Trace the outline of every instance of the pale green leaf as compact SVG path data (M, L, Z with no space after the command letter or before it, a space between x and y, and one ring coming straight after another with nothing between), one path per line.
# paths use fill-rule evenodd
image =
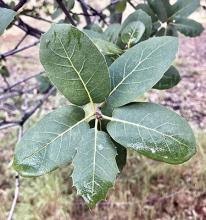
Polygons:
M106 40L106 37L102 34L104 33L97 32L93 30L85 29L83 29L83 32L87 34L87 36L88 36L92 39L101 39Z
M128 16L125 21L124 21L122 25L122 29L120 30L122 30L130 23L135 21L139 21L143 23L144 24L146 29L145 30L144 37L145 39L149 37L151 35L152 31L152 21L150 16L142 10L140 9L137 10Z
M193 37L199 36L203 31L204 29L202 25L202 24L199 23L193 20L185 18L175 18L174 21L175 22L171 24L174 25L176 29L186 36Z
M89 126L86 122L85 114L83 110L79 107L73 106L66 106L50 113L41 120L33 127L28 130L25 134L21 140L17 145L15 150L14 163L14 168L18 171L20 175L27 176L37 176L42 175L51 171L61 166L68 165L66 164L71 163L82 136L89 128Z
M171 8L171 6L168 0L147 0L150 6L157 15L158 17L162 22L166 22L168 17L169 17Z
M91 30L95 32L102 33L103 32L102 28L97 24L94 23L90 24L85 27L84 28L84 29L89 30Z
M102 54L105 55L111 56L112 55L120 55L123 51L117 46L111 42L101 39L95 38L93 38L92 42L93 40L93 42L97 47Z
M112 86L112 90L107 100L110 106L117 107L126 104L135 100L139 96L150 89L159 81L170 66L174 59L178 48L178 42L177 38L171 37L155 37L148 40L142 42L129 49L122 55L114 61L110 67L110 75Z
M152 19L152 22L154 22L158 20L157 16L155 14L148 4L140 3L142 4L138 4L136 7L136 10L141 9L147 13Z
M164 74L160 81L152 88L156 89L161 90L169 89L175 86L180 82L181 78L179 73L177 69L173 66L171 66Z
M47 33L42 36L40 47L40 60L52 82L63 95L71 102L78 105L83 105L90 102L99 103L105 100L110 90L110 84L107 64L104 57L87 35L71 25L63 24L56 24L51 27Z
M128 46L133 45L139 42L143 35L145 31L145 27L143 23L139 21L135 21L137 22L132 22L127 25L121 32L121 38L123 43L128 44Z
M176 17L187 17L197 9L200 5L200 0L177 0L177 2L173 5L172 6L172 16L170 18L171 20L175 18Z
M79 147L73 161L74 170L72 176L73 181L73 185L77 188L77 193L81 195L87 203L89 207L94 207L97 202L101 200L105 199L106 195L108 191L114 184L118 170L115 158L117 153L115 147L110 138L105 132L99 131L95 128L89 130L82 140L80 149Z
M107 128L108 132L114 140L127 148L130 148L152 159L153 159L173 164L179 164L184 162L188 160L195 154L196 150L196 146L194 134L185 119L181 117L177 114L160 105L149 103L137 103L115 109L113 113L112 118L110 118L111 122L108 123Z
M111 42L116 44L118 40L120 31L121 31L121 25L117 23L116 23L109 25L109 26L105 31L103 34L107 40Z
M3 33L12 21L13 21L15 16L16 16L16 12L10 9L4 8L0 8L0 35L4 34Z

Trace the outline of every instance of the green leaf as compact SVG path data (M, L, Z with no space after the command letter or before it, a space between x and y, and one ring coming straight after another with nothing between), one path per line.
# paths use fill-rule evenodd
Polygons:
M114 110L112 118L110 118L111 122L108 123L107 128L108 132L114 140L127 148L130 148L152 159L161 161L172 164L179 164L184 162L190 159L196 152L196 146L194 134L185 119L181 117L177 114L160 105L149 103L138 103L118 108Z
M152 22L154 22L158 20L157 16L155 14L152 9L151 9L149 5L145 4L141 3L143 4L139 4L136 6L136 10L141 9L147 13L152 19Z
M115 8L116 12L121 13L126 9L127 0L120 0L115 4Z
M51 27L47 33L42 36L40 47L40 60L46 71L50 80L65 97L72 103L79 105L83 105L89 103L99 103L105 100L109 93L110 89L110 84L107 64L104 57L87 35L71 25L63 24L56 24Z
M113 23L115 24L112 24L106 29L104 33L103 33L106 39L111 42L116 44L118 40L120 31L121 31L121 25L117 23Z
M39 88L38 89L40 93L44 93L47 92L50 87L51 87L51 83L48 77L44 75L38 75L36 78L39 84Z
M6 65L0 63L0 75L5 78L6 78L10 77L10 73L7 67L6 66Z
M83 139L82 137L81 147L77 149L77 153L73 161L74 170L72 176L73 180L73 184L77 189L77 193L81 195L87 203L89 207L94 207L97 202L101 200L105 199L107 193L109 188L113 186L118 172L118 169L115 158L117 153L114 145L109 137L106 133L101 131L97 131L97 129L91 129Z
M168 0L147 0L150 6L157 15L159 19L163 22L167 21L167 19L169 16L171 6Z
M177 30L174 25L173 26L171 22L167 27L166 30L166 36L169 36L178 37L178 33Z
M122 30L130 23L135 21L139 21L143 23L144 24L146 29L145 31L144 38L148 38L151 35L152 31L152 21L150 16L142 10L140 9L138 10L137 10L128 16L125 21L124 21L122 25L122 29L120 30Z
M116 147L117 153L116 160L119 171L122 171L125 165L126 165L127 159L127 149L118 143L114 141L113 141Z
M80 107L74 106L66 106L50 113L41 120L33 127L28 130L25 134L21 140L17 145L15 151L14 162L14 166L21 176L37 176L42 175L56 169L57 168L66 165L71 162L75 154L76 149L79 145L79 137L81 137L90 126L85 122L86 120L84 111Z
M185 18L176 18L174 23L173 24L178 31L179 31L186 36L193 37L199 36L203 31L204 29L202 25L202 24L199 23L193 20Z
M161 28L156 32L155 36L165 36L166 29L163 27Z
M14 19L14 17L15 17L17 13L14 11L10 9L4 8L0 8L0 35L4 34L3 33L9 25Z
M159 81L170 66L175 57L178 47L178 42L177 38L171 37L155 37L148 40L142 42L129 49L122 55L114 61L114 62L110 67L110 75L112 86L112 90L107 100L110 106L117 107L126 104L135 100L139 96L150 89Z
M161 90L169 89L175 86L180 82L181 78L179 73L177 69L173 66L171 66L164 74L160 81L152 88L156 89Z
M101 39L106 40L106 38L102 33L87 29L83 29L83 32L87 34L87 36L88 36L92 39Z
M139 42L143 35L145 31L145 27L143 23L139 21L135 21L137 22L132 22L127 25L121 32L121 38L123 43L128 44L128 47L130 47L130 45L133 45Z
M71 10L74 6L75 4L75 0L64 0L67 7L67 10Z
M119 47L112 43L108 41L101 39L94 38L93 41L93 42L97 47L102 54L105 55L110 55L108 56L114 55L118 55L122 53L123 52Z
M170 20L174 19L176 17L187 17L195 11L200 5L200 0L177 0L177 2L173 5L172 6L172 17L171 15Z
M102 28L97 24L93 23L88 25L83 29L86 29L94 31L100 33L104 32L103 31Z

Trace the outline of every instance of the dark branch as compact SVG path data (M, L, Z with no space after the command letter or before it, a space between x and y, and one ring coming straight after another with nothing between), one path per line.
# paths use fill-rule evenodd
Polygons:
M27 1L28 0L20 0L18 4L15 6L14 11L18 11Z
M32 47L37 46L35 45L39 44L40 41L37 41L31 44L18 49L13 48L15 49L9 51L2 54L0 54L0 60L2 60L9 56L10 56L23 51Z
M65 6L62 0L56 0L56 2L57 2L59 6L62 10L72 25L76 26L76 24L73 19L69 12Z
M85 18L87 25L91 24L90 14L88 12L89 8L87 4L86 4L84 0L78 0L82 9L83 13L85 14Z

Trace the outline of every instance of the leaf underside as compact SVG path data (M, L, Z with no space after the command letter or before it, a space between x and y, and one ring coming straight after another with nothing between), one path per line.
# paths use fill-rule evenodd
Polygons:
M0 8L0 35L2 35L5 30L13 20L15 16L17 13L14 11L10 9L4 8Z
M150 158L172 164L179 164L184 162L188 160L195 154L196 150L195 138L191 129L186 120L181 117L174 112L169 110L166 108L156 104L148 103L136 103L115 109L113 113L111 122L108 122L107 129L112 138L117 142L127 148L131 148L144 155Z
M15 150L14 165L15 169L23 176L39 176L49 172L67 164L71 162L75 154L76 149L79 145L79 139L80 135L86 131L89 127L85 120L85 115L84 111L80 108L75 106L66 106L54 111L50 113L41 120L33 127L28 130L17 145Z

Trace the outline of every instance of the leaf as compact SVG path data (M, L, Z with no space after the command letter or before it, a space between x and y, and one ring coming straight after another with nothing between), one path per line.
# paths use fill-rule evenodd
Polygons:
M200 5L200 0L179 0L173 5L172 6L172 14L171 12L172 16L171 15L170 20L174 19L176 17L187 17L195 11Z
M117 23L113 23L115 24L112 24L107 28L103 34L105 36L106 40L107 40L115 44L117 43L119 36L119 34L121 30L121 25Z
M86 29L94 31L100 33L104 32L103 31L102 28L97 24L93 23L88 25L84 28Z
M150 16L142 10L140 9L137 10L128 16L125 21L124 21L122 25L122 29L120 30L122 30L130 23L135 21L139 21L143 23L144 24L146 29L145 30L144 38L148 38L151 34L152 30L152 21Z
M173 66L171 66L164 74L160 81L152 88L156 89L161 90L169 89L175 86L180 82L181 78L179 73L177 69Z
M39 84L39 89L38 87L39 92L44 94L44 93L48 91L48 90L51 86L51 84L48 77L44 75L38 75L36 78Z
M105 55L118 55L122 53L123 52L119 47L112 43L108 41L101 39L94 38L93 41L93 42L97 47L102 54Z
M177 30L174 25L173 26L171 22L167 27L166 30L166 36L169 36L178 37L178 33Z
M116 160L119 171L122 171L125 165L126 165L127 159L127 149L121 145L114 141L113 141L116 147L117 153Z
M3 33L9 25L14 19L14 17L15 17L17 13L14 11L10 9L4 8L0 8L0 35L4 34Z
M102 33L87 29L83 29L83 32L87 34L86 35L92 39L101 39L106 40L106 39Z
M75 154L77 148L79 144L81 137L89 127L86 121L84 110L79 107L75 106L66 106L50 113L41 120L33 127L28 130L25 134L21 140L17 145L15 151L14 162L14 166L21 176L39 176L49 172L57 168L67 164L71 162Z
M113 113L112 118L109 119L112 121L107 124L107 129L112 138L117 142L127 148L133 149L139 153L152 159L161 161L172 164L179 164L184 162L190 159L196 152L196 146L194 134L185 119L184 119L174 112L169 110L162 106L156 104L148 103L137 103L115 109Z
M86 34L71 25L63 24L56 24L51 27L47 33L42 36L40 47L40 60L45 69L50 80L65 97L72 103L79 105L83 105L89 103L99 103L105 100L110 90L110 84L107 64L104 57Z
M164 36L166 31L167 30L163 27L161 28L156 32L155 36Z
M168 17L169 17L170 13L170 10L171 6L168 0L147 0L149 4L149 5L157 15L159 19L163 22L166 22Z
M75 4L75 0L64 0L66 4L67 8L67 10L71 10L74 6Z
M0 75L5 78L6 78L10 77L10 73L7 67L6 66L6 65L0 63Z
M128 44L128 47L130 47L130 45L133 45L139 42L143 35L145 31L145 27L143 23L139 21L135 21L137 22L132 22L127 25L121 32L121 38L123 43Z
M115 107L121 106L133 101L139 96L150 89L159 81L170 66L175 57L178 47L178 39L171 37L155 37L148 40L142 42L129 49L122 55L114 61L110 67L110 75L112 87L112 91L107 99L107 103L112 106Z
M120 0L115 4L115 8L116 12L120 13L124 12L124 11L126 8L127 0Z
M141 9L145 12L151 17L153 23L154 22L158 20L158 19L154 12L153 11L150 7L149 5L141 3L142 4L138 4L136 7L136 10Z
M185 18L176 18L174 23L173 24L178 31L179 31L186 36L193 37L199 36L203 31L204 29L202 25L202 24L199 23L193 20Z
M118 169L115 158L117 153L114 145L109 137L106 133L101 131L97 131L97 129L90 129L86 136L82 139L81 147L77 149L77 153L73 161L74 170L72 176L73 180L73 184L77 189L77 193L81 195L87 203L89 207L94 207L97 202L101 200L105 199L107 193L109 188L113 186L118 172Z

